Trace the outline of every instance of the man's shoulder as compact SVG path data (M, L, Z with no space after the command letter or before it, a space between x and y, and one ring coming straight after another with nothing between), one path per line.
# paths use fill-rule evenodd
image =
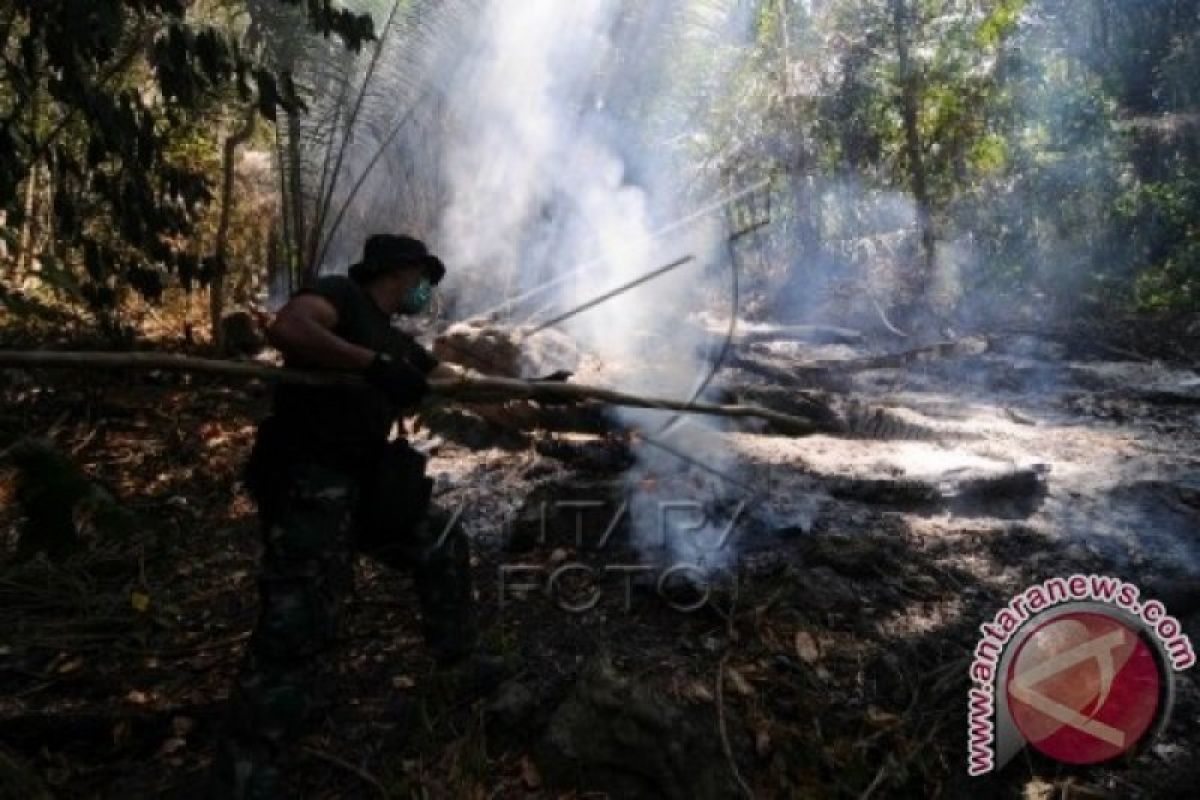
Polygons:
M295 296L314 295L325 299L330 302L341 312L361 303L365 295L361 287L349 277L342 275L327 275L319 278L309 285L297 292Z
M308 292L322 294L327 292L340 293L351 293L358 294L360 290L359 285L346 275L326 275L318 278L308 287L302 289L300 293Z

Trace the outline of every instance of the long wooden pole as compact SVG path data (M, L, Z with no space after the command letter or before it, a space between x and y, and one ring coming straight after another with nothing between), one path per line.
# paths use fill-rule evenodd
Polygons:
M520 400L561 402L590 400L617 406L671 411L723 417L761 419L792 435L807 435L834 431L811 420L750 405L726 405L643 396L604 388L564 382L528 381L506 378L483 377L458 380L433 380L430 385L434 395L460 401L481 403ZM134 353L0 350L0 368L18 369L151 370L190 373L303 385L361 385L363 379L356 374L327 371L318 372L279 368L258 364L153 352Z

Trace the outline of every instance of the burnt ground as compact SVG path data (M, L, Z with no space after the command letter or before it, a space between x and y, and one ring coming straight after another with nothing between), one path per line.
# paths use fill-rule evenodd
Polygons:
M1114 574L1163 599L1194 640L1200 635L1200 379L1187 365L1079 348L1037 337L1013 336L887 369L830 369L829 360L854 361L878 350L865 345L817 347L767 339L745 346L720 379L725 394L793 411L799 396L833 404L852 429L847 435L794 438L746 428L694 433L682 443L702 454L688 468L667 468L626 430L597 435L503 432L477 420L443 415L415 432L413 442L429 450L440 503L463 509L462 523L475 541L475 575L488 647L506 658L515 675L497 691L481 698L435 668L421 646L411 581L364 561L344 629L336 707L299 749L291 778L296 796L317 797L912 797L1193 797L1200 741L1200 698L1194 670L1179 676L1173 717L1162 736L1136 759L1105 767L1069 768L1025 751L995 777L966 777L967 666L978 628L1018 590L1049 577L1081 571ZM257 535L252 506L238 486L238 471L266 402L266 390L177 377L9 374L3 378L0 449L29 434L46 437L133 515L115 527L88 502L72 511L84 544L67 555L17 557L20 520L11 468L5 468L0 516L5 545L0 571L0 784L11 797L186 796L201 780L219 731L222 703L253 621ZM624 498L690 499L691 489L716 518L749 499L709 583L656 579L671 561L621 520L603 547L597 545ZM561 507L562 500L600 503L580 513ZM658 572L614 573L622 565L648 565ZM560 581L546 592L546 574L565 565ZM561 608L596 599L586 612Z

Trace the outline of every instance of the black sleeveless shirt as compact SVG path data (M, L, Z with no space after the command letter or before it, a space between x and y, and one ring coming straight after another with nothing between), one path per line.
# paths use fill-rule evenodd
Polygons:
M373 463L384 446L392 426L403 410L393 404L384 393L373 387L321 387L280 385L275 389L274 404L275 423L290 455L312 459L349 469L367 468ZM364 287L344 276L328 276L298 294L316 294L331 303L337 311L338 320L333 332L348 342L373 350L386 352L428 375L438 364L437 359L411 337L391 326L390 317L377 306ZM286 366L304 369L312 367L296 359L287 359Z

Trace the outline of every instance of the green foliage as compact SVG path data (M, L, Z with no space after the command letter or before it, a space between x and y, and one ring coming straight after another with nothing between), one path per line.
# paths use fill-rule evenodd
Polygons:
M363 44L374 39L374 24L370 14L357 14L345 9L335 7L330 0L280 0L285 4L296 6L303 2L310 25L327 38L332 34L336 34L351 52L359 52Z
M1008 161L1008 144L1005 138L997 134L988 134L975 142L969 155L969 162L973 172L981 176L988 176L997 174L1003 171Z
M198 22L193 3L182 0L13 0L0 6L6 34L0 100L0 205L12 226L24 225L24 189L32 187L50 199L53 250L41 259L43 280L103 313L112 308L127 289L152 301L161 295L171 274L189 281L203 277L188 241L213 198L223 122L237 107L254 101L265 118L274 119L278 109L303 111L286 75L278 77L245 52L236 28ZM312 29L326 37L335 34L354 51L374 36L371 18L336 8L327 0L306 0L306 10ZM273 0L295 6L299 0Z
M1012 34L1020 20L1021 14L1029 0L1000 0L987 14L976 30L974 36L976 45L981 48L994 48L1002 45L1007 37Z
M879 229L868 210L890 191L916 194L903 121L905 92L914 92L925 201L937 236L944 241L969 240L973 256L964 276L967 287L1138 309L1200 308L1197 271L1200 156L1200 92L1194 75L1200 67L1200 0L888 0L836 0L812 5L813 15L801 14L799 2L765 0L759 6L753 55L716 118L729 128L712 140L726 170L743 174L752 163L816 195L779 203L781 213L797 215L778 224L780 254L796 253L790 243L798 235L807 237L798 274L818 263L844 263L847 247L879 251ZM771 81L785 63L799 80ZM841 222L831 228L830 207Z
M1200 223L1197 211L1200 207L1200 171L1173 181L1138 184L1119 198L1116 207L1119 230L1130 237L1134 243L1132 279L1135 303L1141 310L1156 311L1200 307Z
M880 243L925 216L942 244L969 239L973 256L964 276L967 286L1154 310L1200 307L1200 188L1200 0L756 0L687 0L668 23L679 46L662 57L662 76L639 87L634 112L662 140L699 153L724 185L775 176L777 224L762 236L792 262L862 266L849 252L883 252L911 270L917 247ZM206 281L218 268L196 245L198 219L212 206L223 136L249 103L277 127L292 211L282 222L291 262L309 260L352 189L340 171L342 148L358 130L379 140L426 91L404 57L356 59L382 19L401 52L423 63L444 15L471 14L471 0L356 0L348 10L325 0L228 0L226 16L203 14L192 0L0 0L0 208L7 212L8 249L19 249L27 187L36 187L53 219L52 243L38 264L42 282L104 310L130 290L152 299L175 279L188 286ZM387 102L374 103L376 71L390 92Z

